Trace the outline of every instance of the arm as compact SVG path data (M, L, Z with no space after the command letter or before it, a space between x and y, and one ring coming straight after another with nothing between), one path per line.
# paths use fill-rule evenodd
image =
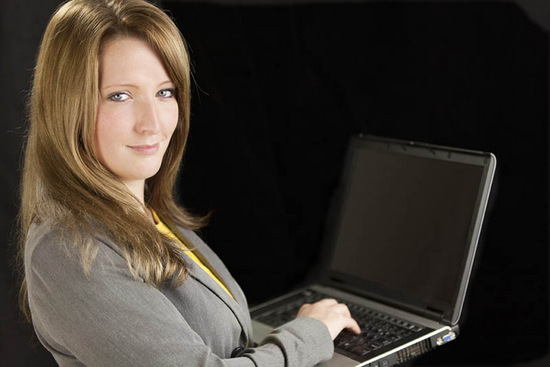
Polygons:
M26 254L26 272L29 289L29 298L35 328L42 342L52 353L61 366L77 365L96 366L200 366L303 366L312 365L332 355L332 343L325 327L321 322L308 318L300 318L284 326L268 337L261 347L249 350L241 358L223 359L213 353L197 333L189 325L185 317L162 292L155 288L133 279L123 258L107 245L97 242L98 254L92 266L89 279L84 276L77 248L69 246L67 250L59 243L59 236L51 232L31 239Z

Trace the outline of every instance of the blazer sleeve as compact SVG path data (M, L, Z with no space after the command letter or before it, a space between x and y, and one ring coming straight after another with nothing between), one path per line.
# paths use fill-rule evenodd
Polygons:
M60 236L51 230L34 236L28 241L25 256L25 267L33 324L40 341L53 355L60 366L278 366L311 366L332 356L333 345L325 325L318 321L303 316L274 331L258 348L248 349L241 357L224 359L214 354L201 338L189 325L184 317L161 291L133 278L122 256L104 243L97 241L97 254L87 278L84 274L78 249L74 246L61 244Z

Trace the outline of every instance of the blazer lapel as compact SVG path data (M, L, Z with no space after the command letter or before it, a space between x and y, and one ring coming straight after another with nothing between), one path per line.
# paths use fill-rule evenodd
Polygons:
M243 292L220 259L194 232L186 230L180 229L185 238L194 245L197 250L195 254L222 282L226 286L233 296L233 298L213 279L202 269L191 260L188 261L190 274L194 279L198 281L219 297L231 310L234 314L247 336L248 340L251 340L252 334L252 328L246 299Z
M177 229L181 235L195 247L199 251L195 253L204 264L208 266L211 270L225 285L234 297L234 299L202 269L192 260L186 257L190 276L202 284L219 297L231 310L237 319L248 339L248 341L252 341L252 327L246 299L244 294L223 263L213 251L192 231L178 227ZM123 254L119 247L115 244L106 236L98 234L96 237L123 257Z

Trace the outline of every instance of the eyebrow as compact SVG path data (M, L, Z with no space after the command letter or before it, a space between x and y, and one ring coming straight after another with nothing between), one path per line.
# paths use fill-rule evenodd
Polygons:
M112 84L105 86L100 86L100 90L101 89L117 88L123 87L124 88L130 87L131 88L139 88L139 86L131 83L124 83L120 84L114 83L116 84ZM174 85L175 84L171 81L169 79L158 84L157 88L158 87L168 84Z

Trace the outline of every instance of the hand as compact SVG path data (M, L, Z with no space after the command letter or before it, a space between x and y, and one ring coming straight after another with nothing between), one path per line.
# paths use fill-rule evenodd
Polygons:
M331 338L334 340L343 329L347 329L357 334L361 333L361 330L358 324L351 316L349 309L345 304L339 303L333 299L324 299L313 304L306 304L302 305L296 317L303 316L307 316L318 320L324 323L328 328Z

